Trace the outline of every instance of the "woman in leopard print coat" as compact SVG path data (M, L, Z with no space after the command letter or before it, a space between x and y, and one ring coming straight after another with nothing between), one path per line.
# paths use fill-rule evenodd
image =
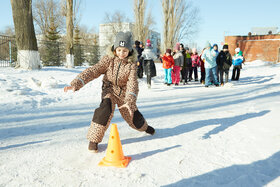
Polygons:
M104 74L102 89L102 100L100 106L95 111L87 136L90 142L89 145L89 150L97 152L99 143L101 142L113 116L116 103L122 116L131 127L139 131L144 131L153 135L155 131L151 126L149 126L144 118L137 108L136 103L138 93L137 66L133 57L133 52L131 42L131 35L128 31L127 33L119 32L116 37L116 40L110 52L105 56L95 65L85 70L81 73L72 81L70 86L64 88L65 91L71 90L76 91L82 88L86 84Z

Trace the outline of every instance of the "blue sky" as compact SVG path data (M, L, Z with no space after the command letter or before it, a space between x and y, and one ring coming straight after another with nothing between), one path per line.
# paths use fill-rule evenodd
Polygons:
M245 35L250 31L252 27L272 27L276 26L280 29L280 15L279 10L280 4L280 0L231 0L233 1L226 0L193 0L193 2L200 10L200 16L201 18L199 27L199 31L193 39L199 46L203 47L206 41L209 40L212 44L216 43L220 44L223 40L224 34L229 35ZM104 1L96 0L82 0L81 8L82 12L81 24L85 25L89 28L95 27L97 30L99 24L103 21L105 12L112 13L118 10L124 13L128 17L133 21L133 0L102 0ZM0 30L4 30L6 26L13 25L11 5L9 0L1 0L0 17ZM162 29L162 13L160 0L148 0L148 8L152 8L152 14L156 23L153 29L161 33ZM179 41L183 43L187 41Z

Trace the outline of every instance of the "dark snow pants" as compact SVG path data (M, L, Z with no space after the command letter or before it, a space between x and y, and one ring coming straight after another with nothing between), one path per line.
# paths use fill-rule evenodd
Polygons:
M232 76L231 80L237 80L235 81L239 80L240 73L240 69L242 69L238 66L234 66L233 69Z
M95 110L94 114L89 130L88 129L87 139L92 142L99 143L101 142L107 129L109 126L114 114L115 107L116 103L118 107L122 106L124 103L123 99L119 98L112 94L110 94L103 98L101 103L99 107ZM131 108L132 113L132 117L129 112L126 108L119 109L120 112L122 116L129 125L130 126L135 129L139 131L146 131L146 130L148 126L146 121L143 116L139 111L136 105Z

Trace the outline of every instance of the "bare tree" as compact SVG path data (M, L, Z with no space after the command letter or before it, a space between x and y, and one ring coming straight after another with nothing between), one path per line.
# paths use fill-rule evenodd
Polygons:
M194 37L198 30L199 21L200 19L199 12L200 12L198 7L194 6L194 4L190 1L185 5L184 9L185 9L183 16L182 22L179 33L178 37L178 41L183 40L192 40L192 37Z
M35 0L33 4L34 15L33 18L35 23L38 27L39 33L44 35L45 37L47 33L47 31L51 25L51 20L57 27L57 29L61 31L64 30L65 26L64 18L65 18L62 14L60 7L60 3L59 0Z
M73 0L67 0L66 9L67 10L66 15L66 26L67 30L66 43L66 67L70 68L74 67L74 63L73 46L73 31L74 27L73 22Z
M39 69L40 67L40 61L36 38L34 29L32 11L32 1L30 0L11 0L12 10L13 14L13 18L15 30L17 47L18 50L17 61L18 66L25 69Z
M146 16L146 5L145 0L134 0L134 13L135 23L133 31L134 35L134 39L144 42L147 38L152 25L154 24L153 18L151 14L151 10Z
M106 23L108 28L110 28L106 30L111 33L107 35L107 42L111 44L112 42L113 44L115 36L119 31L124 30L124 26L123 23L126 22L130 22L129 18L123 13L119 11L115 11L115 12L111 14L107 13L105 13L104 23Z
M73 0L73 22L74 28L79 27L82 15L81 7L82 1L83 0ZM67 0L61 0L61 7L62 15L66 17L67 13Z
M83 25L79 27L80 30L81 44L90 45L98 45L98 34L95 29L88 29L87 26Z
M164 49L168 48L172 48L175 44L177 42L184 39L187 39L195 33L197 26L196 28L198 21L198 8L197 8L190 3L187 4L186 0L161 0L162 2L163 15L164 19L163 28L164 28L163 35L163 47Z

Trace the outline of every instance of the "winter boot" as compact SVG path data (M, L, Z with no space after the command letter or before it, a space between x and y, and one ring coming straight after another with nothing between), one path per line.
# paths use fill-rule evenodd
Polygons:
M89 143L88 150L92 152L97 153L98 151L98 143L95 143L90 141Z
M155 131L155 129L153 127L149 126L148 126L147 130L145 132L151 135L154 135Z

